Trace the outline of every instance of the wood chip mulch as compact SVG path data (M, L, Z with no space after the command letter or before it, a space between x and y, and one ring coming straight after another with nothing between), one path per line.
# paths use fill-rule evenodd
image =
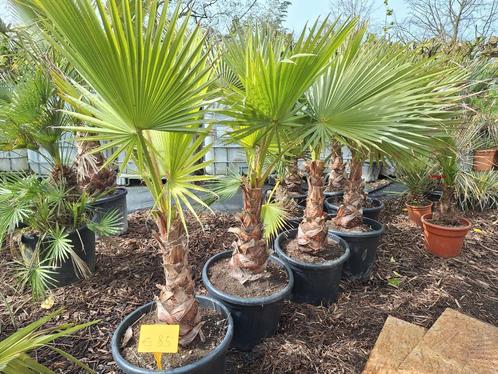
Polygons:
M472 220L474 229L468 234L462 255L454 259L439 259L427 253L423 248L421 232L407 221L402 199L387 200L382 220L387 226L370 281L364 283L345 281L341 283L342 292L337 303L329 307L317 307L286 302L278 332L275 336L266 340L249 353L230 351L227 357L229 373L360 373L387 316L391 315L429 328L446 307L450 307L498 327L498 211L466 214ZM78 334L76 339L61 339L58 345L86 363L99 373L119 373L110 353L110 342L114 329L123 317L139 306L151 301L157 292L155 284L162 281L161 259L150 236L155 225L146 212L137 212L129 215L129 232L122 236L99 240L97 261L98 269L93 277L78 284L54 291L55 304L53 309L61 307L66 309L57 322L83 322L98 319L100 323ZM29 293L16 291L13 285L9 252L4 250L0 255L0 295L1 339L19 326L23 326L45 314L39 303L32 303ZM213 215L204 214L205 232L194 222L190 231L191 260L199 293L206 293L199 278L202 266L211 255L229 248L234 237L225 230L235 223L231 214L220 213ZM79 373L75 367L44 349L37 350L38 358L58 373Z

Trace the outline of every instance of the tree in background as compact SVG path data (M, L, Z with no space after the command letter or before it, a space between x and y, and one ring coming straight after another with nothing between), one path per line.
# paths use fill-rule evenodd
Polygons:
M409 12L408 17L400 22L396 25L398 36L405 40L415 40L417 41L434 38L446 43L450 45L454 45L463 40L476 39L486 39L498 32L498 0L413 0L406 2Z

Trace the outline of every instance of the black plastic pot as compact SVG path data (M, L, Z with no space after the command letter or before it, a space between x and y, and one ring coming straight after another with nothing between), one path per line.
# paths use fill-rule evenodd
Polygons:
M380 238L384 231L384 225L377 221L364 217L363 219L363 223L371 227L373 231L365 232L346 232L335 230L328 230L333 234L338 236L345 240L348 244L350 249L350 256L344 266L344 274L351 279L367 280L369 277L373 267Z
M120 187L107 196L104 197L89 205L95 214L93 218L94 222L100 222L104 215L113 210L117 210L120 216L120 220L119 224L120 228L119 234L125 233L128 229L127 210L127 199L126 201L127 192L126 188L122 188Z
M367 218L374 220L378 220L381 211L384 207L384 203L380 200L376 199L367 199L371 201L378 206L371 208L363 208L363 216ZM337 213L340 205L336 200L336 197L332 197L325 200L325 208L328 213Z
M92 273L95 271L95 264L96 260L95 253L95 234L85 225L79 229L72 231L67 235L73 250L86 264ZM82 277L76 271L71 258L69 258L57 267L50 270L54 273L49 274L53 280L53 284L48 285L52 288L60 287L66 285L79 281ZM32 236L24 233L21 237L21 242L32 251L36 250L36 246L39 239L37 236ZM47 250L49 244L46 238L40 245L40 251L42 258Z
M297 230L293 229L280 234L275 241L274 247L278 255L292 270L294 278L294 287L292 293L292 300L299 303L306 303L316 305L328 305L336 301L342 274L343 265L350 255L349 247L345 240L335 235L329 233L329 237L341 245L344 250L344 254L340 257L327 263L317 264L313 264L300 261L288 256L283 248L283 244L284 240L296 238Z
M303 194L295 194L288 196L290 197L296 201L298 205L299 205L304 208L306 206L307 194L307 193Z
M225 337L218 346L201 359L188 365L181 367L164 371L150 370L133 365L127 361L121 354L121 344L122 338L128 328L138 321L143 315L148 313L155 309L155 302L151 302L137 309L126 317L117 328L113 335L111 343L111 348L113 359L121 370L127 374L147 374L151 373L184 374L222 374L225 370L225 357L233 336L233 320L227 308L220 302L214 299L204 296L197 296L196 299L202 307L215 310L221 313L228 321L227 331Z
M231 256L232 251L225 251L214 256L209 259L204 266L202 273L202 280L210 296L220 301L229 309L234 321L234 338L232 342L232 346L243 351L249 351L265 338L274 335L277 329L284 302L284 301L290 297L294 282L292 272L288 266L277 257L271 256L270 261L286 270L288 277L288 284L285 288L270 296L254 298L244 298L237 296L227 294L215 288L208 278L208 270L212 264L218 261Z

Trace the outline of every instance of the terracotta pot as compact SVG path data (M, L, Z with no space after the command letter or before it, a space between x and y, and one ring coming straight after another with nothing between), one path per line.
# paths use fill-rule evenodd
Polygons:
M433 217L431 212L420 217L423 225L424 239L424 243L427 250L431 253L437 256L446 258L459 256L463 247L465 237L471 227L470 221L462 217L459 218L461 226L455 227L444 226L433 224L427 220Z
M473 169L476 171L487 171L492 170L495 163L495 159L496 149L489 149L485 150L474 150Z
M432 211L433 202L429 200L430 204L421 206L422 205L411 205L407 203L405 204L407 208L410 221L414 223L420 227L422 227L421 217L426 214L431 213Z

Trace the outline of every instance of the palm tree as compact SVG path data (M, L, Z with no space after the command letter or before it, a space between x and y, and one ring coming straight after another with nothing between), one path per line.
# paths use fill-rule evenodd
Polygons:
M44 150L49 154L52 166L51 175L56 183L62 182L72 188L77 186L75 171L66 165L66 156L58 145L66 131L64 127L72 121L68 115L62 112L65 105L64 101L57 95L56 88L50 76L40 66L36 66L24 72L21 81L17 82L7 76L3 80L4 94L0 102L0 149L8 151L18 149L29 149L39 152L41 156L46 157L39 151Z
M234 250L230 261L231 275L242 282L260 278L266 266L269 254L263 236L263 225L260 217L263 197L262 189L267 178L272 171L274 164L288 150L296 144L284 144L284 131L299 125L303 118L300 113L303 95L327 66L332 55L355 25L357 21L352 21L338 27L337 24L330 25L326 19L321 24L317 21L308 32L304 29L295 42L289 35L281 34L269 28L251 26L226 40L221 67L224 93L222 102L227 107L226 114L233 119L230 123L233 130L230 135L233 141L238 142L244 149L248 165L247 176L242 178L243 209L239 216L240 227L230 229L239 239L233 244ZM265 162L271 157L275 162Z
M465 73L432 60L417 59L409 50L377 41L362 42L364 30L360 30L334 59L324 75L320 77L307 94L308 110L311 122L303 129L310 145L315 146L331 141L347 145L352 153L350 172L342 205L333 221L337 227L354 228L362 224L362 211L366 198L361 177L363 162L369 158L379 158L386 154L394 158L411 157L411 151L421 154L429 152L432 144L441 134L443 128L453 122L460 99L459 94ZM316 215L306 215L303 225L316 219ZM323 196L317 193L314 205L318 206Z
M171 13L167 4L161 6L159 1L152 1L148 12L144 11L141 1L136 1L132 8L129 2L91 0L19 0L21 4L31 7L37 20L41 22L51 43L58 47L82 78L89 89L71 80L71 86L60 84L65 99L79 111L70 114L89 125L84 127L74 126L71 130L87 132L86 141L104 141L98 150L114 150L106 164L115 160L121 152L125 153L124 165L132 157L155 202L153 213L159 232L155 235L162 257L166 281L157 300L158 321L180 325L180 342L186 345L196 337L202 325L199 308L194 296L194 285L188 260L185 208L197 217L192 203L205 204L194 192L208 192L205 188L196 183L210 178L195 173L206 166L202 159L209 148L201 148L207 129L203 127L205 109L213 98L213 92L208 89L212 82L211 76L210 53L205 46L205 38L199 26L191 28L190 17L179 19L180 5Z

